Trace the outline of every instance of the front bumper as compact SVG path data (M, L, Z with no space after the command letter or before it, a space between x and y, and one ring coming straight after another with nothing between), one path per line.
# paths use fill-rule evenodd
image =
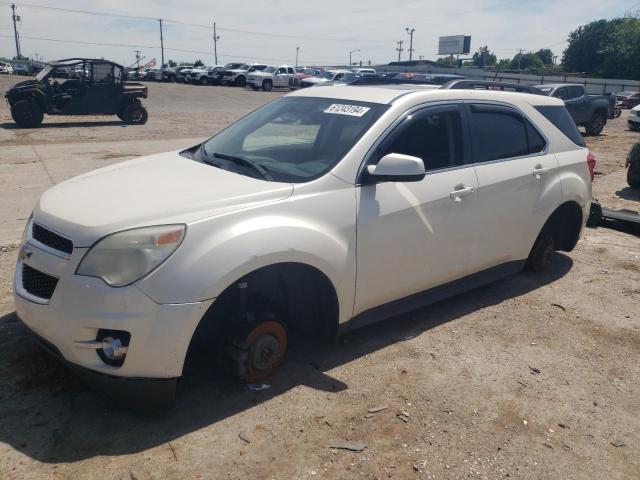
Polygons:
M181 375L184 361L191 338L200 320L213 301L179 304L159 304L153 301L135 285L118 288L110 287L100 279L75 275L78 264L86 252L87 248L74 248L72 254L66 257L58 255L32 238L28 230L26 244L29 256L21 254L16 266L14 281L14 296L17 315L26 326L45 341L52 345L66 362L103 375L122 378L175 379ZM107 365L100 358L96 350L81 348L76 341L95 341L99 329L123 330L131 333L128 351L123 365L119 367ZM24 265L58 279L50 299L40 298L28 292L22 282Z
M96 372L67 361L56 347L25 325L36 342L48 353L67 367L87 385L103 392L120 404L126 407L147 412L151 411L168 409L175 405L177 378L160 379L119 377Z

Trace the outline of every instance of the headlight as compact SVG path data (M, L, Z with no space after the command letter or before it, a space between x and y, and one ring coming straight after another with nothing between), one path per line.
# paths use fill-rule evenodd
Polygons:
M112 287L120 287L128 285L138 280L152 271L160 265L178 248L184 237L186 225L166 225L141 228L123 231L109 235L98 241L89 251L82 260L75 274L100 278Z

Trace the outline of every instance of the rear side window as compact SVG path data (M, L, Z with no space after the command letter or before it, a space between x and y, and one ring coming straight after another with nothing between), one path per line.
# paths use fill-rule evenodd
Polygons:
M479 163L528 155L529 149L527 134L527 127L522 117L516 112L510 112L505 109L494 109L490 107L471 105L473 153L475 163Z
M418 157L424 161L426 170L431 171L463 165L464 159L461 115L457 107L441 109L429 109L406 119L399 132L393 136L391 142L382 148L380 158L386 154L393 153L403 154Z
M540 113L556 127L568 138L577 145L582 147L586 146L584 140L571 116L565 107L561 106L535 106L536 110Z

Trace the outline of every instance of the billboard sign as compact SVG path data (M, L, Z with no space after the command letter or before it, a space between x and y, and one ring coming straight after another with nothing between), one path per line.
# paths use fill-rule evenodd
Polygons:
M439 38L439 46L438 55L445 55L466 54L470 53L471 41L471 36L457 35L455 36L445 36Z

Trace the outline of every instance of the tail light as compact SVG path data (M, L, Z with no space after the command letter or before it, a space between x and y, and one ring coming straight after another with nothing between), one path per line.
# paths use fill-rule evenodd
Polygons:
M594 180L595 172L596 158L590 151L588 154L587 160L590 176L592 181Z

